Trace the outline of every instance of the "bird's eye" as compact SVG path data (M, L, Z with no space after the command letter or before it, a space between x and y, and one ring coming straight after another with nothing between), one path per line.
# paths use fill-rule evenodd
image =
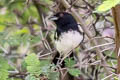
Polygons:
M65 15L62 13L61 12L59 16L62 17Z

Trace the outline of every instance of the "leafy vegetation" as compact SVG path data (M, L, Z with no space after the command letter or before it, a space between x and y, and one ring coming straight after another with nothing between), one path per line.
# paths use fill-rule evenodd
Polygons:
M116 5L120 3L120 0L105 0L97 9L98 12L102 12L110 10L111 8L116 6Z
M9 66L7 60L0 56L0 80L7 80L8 78L9 73L8 72Z
M72 58L68 58L65 60L65 64L67 68L68 66L68 70L71 75L78 77L80 74L80 70L79 69L75 69L74 67L76 63L75 62Z
M114 22L112 17L111 12L109 12L110 9L120 3L120 0L70 0L66 0L68 4L70 4L71 8L65 9L66 5L58 1L65 1L63 0L0 0L0 80L59 80L60 76L63 78L67 76L64 74L64 70L74 77L83 80L91 79L94 80L102 80L107 79L109 80L109 75L107 75L108 70L104 70L105 66L106 69L106 65L104 66L103 63L101 59L97 54L97 53L100 48L101 55L102 53L106 62L107 66L112 73L111 72L112 79L117 80L118 80L117 74L115 74L116 70L117 61L116 56L114 51L115 47L114 42L114 35L113 29L114 31L113 22ZM79 14L78 16L82 18L83 23L85 24L86 30L88 29L93 36L90 39L86 38L87 36L85 31L85 38L81 47L76 52L78 59L74 60L73 58L67 58L63 61L65 61L65 66L66 67L62 68L58 65L53 64L52 61L54 54L56 51L54 45L55 47L53 40L53 35L55 31L55 25L52 23L47 19L51 14L52 13L59 11L65 11L65 10L71 13L72 13L72 10L78 13ZM97 45L93 45L92 40L96 40ZM94 13L95 8L96 10L97 13ZM33 1L38 1L37 4ZM98 13L100 12L105 12L103 13ZM96 47L99 48L99 49L96 49ZM80 23L79 21L78 19L78 23ZM99 6L97 5L100 4ZM108 29L110 30L105 30Z
M58 80L59 73L58 75L58 73L53 71L54 69L54 68L50 63L49 61L39 61L38 56L37 58L37 54L36 56L33 52L32 54L30 54L26 57L25 61L27 65L27 69L28 73L30 73L26 78L26 80L40 80L40 77L44 76L44 78L48 78L50 80Z

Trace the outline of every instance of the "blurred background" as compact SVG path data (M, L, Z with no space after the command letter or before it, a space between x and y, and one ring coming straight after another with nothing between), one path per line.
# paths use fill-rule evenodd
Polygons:
M114 42L115 34L113 20L111 12L112 11L102 12L103 13L97 12L97 7L105 0L0 0L0 80L59 80L59 75L62 69L63 68L57 68L56 65L52 64L52 60L56 52L55 46L54 43L54 33L56 28L55 24L48 20L49 16L61 11L65 11L70 13L74 16L77 16L71 11L75 11L80 18L75 20L79 21L78 22L78 23L85 33L84 41L83 41L81 45L76 51L77 55L79 59L79 63L77 63L71 59L66 59L66 72L68 72L75 77L74 80L106 80L106 78L110 77L104 69L106 67L108 68L111 73L112 78L110 79L113 80L117 80L115 73L116 69L116 64L117 62L114 51L115 47ZM86 33L88 32L83 29L84 28L90 32L91 36L91 38L88 37ZM60 80L71 80L69 79L64 79L65 75L65 73L61 74L63 79ZM103 58L106 62L107 66L103 64L101 58ZM97 51L101 53L103 57L97 56ZM97 44L94 44L93 40L95 40ZM67 8L66 3L68 4L69 8ZM78 19L82 19L81 21Z

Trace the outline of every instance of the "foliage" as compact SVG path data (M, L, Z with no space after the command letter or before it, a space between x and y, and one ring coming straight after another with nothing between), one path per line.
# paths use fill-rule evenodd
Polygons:
M74 62L73 58L67 58L66 60L65 58L65 63L66 67L71 68L75 65L75 60Z
M26 77L26 80L39 80L40 78L40 76L46 76L46 78L48 78L50 80L57 80L58 76L58 73L53 71L54 69L52 65L51 65L49 61L39 61L38 56L37 58L37 54L36 56L33 52L32 54L29 54L25 59L25 61L27 65L27 69L28 73L29 73L31 74Z
M53 40L53 33L52 35L54 29L52 28L54 24L48 22L46 28L45 26L45 30L41 24L41 20L40 15L42 15L38 13L38 10L32 0L0 0L0 55L4 55L5 57L5 58L0 56L0 80L41 80L45 79L52 80L58 80L59 76L59 72L58 68L49 61L48 60L41 59L41 57L40 56L40 60L37 55L41 55L45 54L50 53L54 50L54 45L50 39L48 37L52 38ZM101 31L98 30L100 29L104 29L100 25L104 26L106 22L107 23L111 23L113 27L113 17L112 19L110 12L106 17L106 13L99 14L99 13L92 14L92 10L102 1L104 2L98 7L96 11L98 12L102 12L107 11L116 5L120 3L120 0L77 0L79 1L73 0L65 0L70 3L72 8L80 14L79 16L83 17L84 19L85 24L89 25L90 22L90 26L86 27L86 29L89 28L90 32L94 34L95 30L94 29L93 30L91 25L95 26L93 27L98 27L99 29L97 29L100 35L95 37L101 37ZM76 77L80 76L84 77L92 76L94 75L89 74L92 70L91 65L90 67L89 62L84 65L89 64L88 65L88 69L87 67L88 72L85 71L84 73L82 72L86 69L83 66L81 67L83 71L81 71L73 66L77 63L71 58L67 58L66 60L65 58L65 65L67 68L68 72L72 75ZM61 9L57 9L59 8L59 3L54 0L37 0L35 1L40 1L39 6L45 14L45 15L42 16L49 16L49 12L53 11L53 13L57 11L54 10L60 10L63 8L60 4ZM105 57L109 56L114 59L106 59L108 66L109 66L113 68L115 67L113 66L117 64L115 53L111 53L111 50L105 51L103 50L110 47L101 47L101 51L106 55ZM94 74L96 75L101 79L105 77L106 77L105 72L103 69L103 66L94 64L96 65L94 66L100 66L95 68L102 73ZM89 41L85 36L85 41L83 45L83 46L87 47L85 49L95 47L90 44L89 45ZM16 70L20 72L20 78L17 74L19 73L10 73L13 71L14 72ZM31 32L30 26L32 26L34 32L34 36ZM46 49L46 47L50 42L51 46L50 44L50 50ZM6 58L8 58L10 61L11 66L9 67L8 63ZM78 53L82 52L82 49L78 49L77 52ZM99 42L104 42L106 43L103 38L99 40L101 41ZM92 64L95 61L91 61L94 58L90 58L90 60ZM115 80L119 80L118 79L115 75ZM108 27L111 27L111 25L107 24ZM80 55L81 61L83 56L81 56ZM112 69L113 73L116 70ZM12 75L15 75L12 77L8 77ZM48 43L45 46L45 42ZM27 4L27 1L31 1L29 2ZM25 58L26 54L28 54L27 57L26 56ZM47 59L50 57L48 55ZM47 37L49 40L46 40ZM46 41L45 41L44 43L44 38ZM94 60L98 60L97 58ZM100 44L102 43L97 42ZM51 9L51 11L48 10ZM89 59L89 57L86 58ZM25 76L23 77L21 77L21 76ZM82 2L85 1L87 2ZM85 54L87 53L86 51ZM90 55L92 54L87 54ZM83 79L86 80L88 79ZM92 79L95 80L97 79Z
M118 4L120 3L120 0L105 0L97 9L98 12L102 12L107 11L113 7L114 7Z
M0 47L1 45L3 49L0 49L0 54L4 54L6 53L5 51L9 52L9 50L11 50L11 55L9 56L16 54L14 55L19 55L16 53L20 53L21 55L22 51L23 51L23 53L25 49L27 44L28 44L32 45L37 43L41 41L41 39L40 35L32 35L30 34L30 30L28 26L29 26L28 22L30 18L34 21L38 22L40 20L39 17L37 10L34 4L30 2L28 7L25 0L0 0L0 32ZM42 61L39 65L39 60L38 62L36 57L36 62L37 60L38 64L36 63L33 65L26 66L29 73L34 74L42 74L44 70L44 73L47 74L47 69L51 67L46 65L45 64L49 63L46 61ZM5 60L3 59L5 58L0 57L0 80L5 80L7 79L9 74L8 73L7 61ZM37 33L40 29L40 26L37 24L32 24L33 28ZM51 4L51 0L40 0L43 1L45 3ZM16 78L9 78L9 80L19 80ZM33 51L34 49L35 48L31 48L27 50L29 51ZM40 68L40 69L36 67L43 66L45 67ZM48 76L54 76L56 75L52 75L53 74L52 72L51 75L47 75ZM18 60L16 58L12 58L12 60ZM29 58L28 60L27 58L28 61L27 61L29 65ZM34 58L36 56L33 56L33 60ZM11 49L12 47L13 49L12 51ZM44 9L46 8L45 6ZM22 47L20 46L23 45ZM36 71L38 70L39 72ZM32 76L31 78L33 79ZM19 50L23 50L21 51ZM13 61L15 62L17 61ZM51 70L50 68L49 70Z
M65 66L68 67L68 70L71 75L78 77L81 73L79 69L74 68L75 62L76 61L71 58L67 58L66 60L65 58Z
M79 69L73 69L75 68L71 69L68 70L70 74L76 77L78 77L81 73Z
M9 73L8 72L9 66L7 60L6 62L6 58L5 60L1 55L0 58L0 80L7 80Z
M13 33L9 33L9 34L9 36L7 35L8 33L6 32L0 32L0 39L1 37L0 43L1 45L5 45L6 43L10 45L11 46L19 46L22 42L24 44L29 43L34 44L40 41L41 40L40 36L33 36L29 34L22 34L23 32L20 34ZM19 29L19 31L20 31L20 30Z

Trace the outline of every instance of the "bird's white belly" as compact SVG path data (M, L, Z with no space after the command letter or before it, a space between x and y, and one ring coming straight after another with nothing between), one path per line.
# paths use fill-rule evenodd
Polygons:
M70 31L62 33L60 37L58 38L60 39L55 41L56 47L56 48L60 54L61 53L62 55L65 54L63 55L67 54L72 50L78 46L83 39L83 34L82 36L79 32L75 31Z

